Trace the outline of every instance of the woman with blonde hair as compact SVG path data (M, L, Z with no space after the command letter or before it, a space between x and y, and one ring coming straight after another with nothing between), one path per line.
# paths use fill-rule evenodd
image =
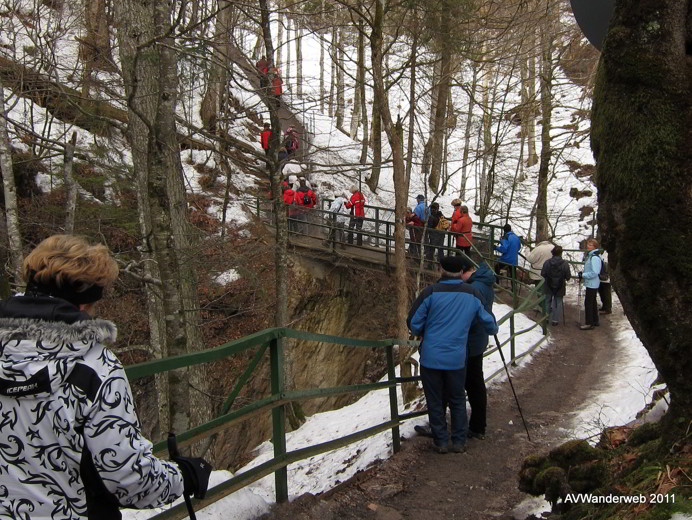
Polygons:
M131 390L122 365L105 344L115 342L117 331L113 322L92 318L95 305L118 277L118 266L105 245L90 245L83 237L56 235L43 240L24 260L22 275L27 284L25 292L0 303L0 418L0 471L3 475L0 496L3 512L13 518L52 519L120 519L119 507L148 508L170 503L185 493L204 496L211 467L201 459L177 457L174 463L161 460L152 455L152 443L142 436Z

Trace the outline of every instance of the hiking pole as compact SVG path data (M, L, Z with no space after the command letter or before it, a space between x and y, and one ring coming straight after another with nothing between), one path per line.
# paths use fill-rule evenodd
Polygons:
M578 325L581 326L581 320L582 322L581 315L582 311L581 302L581 281L582 283L581 276L578 280Z
M169 457L172 459L179 456L176 437L174 433L170 432L167 439L168 449L169 453ZM183 491L183 495L184 499L189 515L190 520L196 520L196 516L192 504L191 500L190 495Z
M507 366L500 344L497 334L493 335L504 367L518 408L522 421L526 431L529 442L532 442L530 436L527 424L524 418L524 416L516 393Z

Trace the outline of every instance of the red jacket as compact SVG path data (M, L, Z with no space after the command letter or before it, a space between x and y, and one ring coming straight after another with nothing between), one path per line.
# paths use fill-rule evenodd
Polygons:
M351 209L351 214L357 217L365 217L365 212L364 207L366 203L366 200L364 196L361 192L357 192L352 194L350 201L346 201L346 207Z
M257 61L256 65L255 65L259 73L266 75L269 71L269 65L267 60L265 59L261 59Z
M274 89L274 94L278 96L282 95L283 91L283 81L280 76L279 77L276 73L272 81L272 85Z
M317 199L316 194L310 189L307 191L300 191L300 188L296 195L296 203L303 206L310 208L314 207L316 203Z
M449 230L456 233L463 233L463 236L457 236L456 240L457 242L457 246L464 247L470 247L472 239L472 221L468 213L461 213L460 207L456 207L452 219L452 223Z
M296 192L291 188L290 187L283 192L283 196L284 204L289 205L293 204L296 196Z
M270 147L270 139L272 135L272 131L270 130L263 130L261 133L261 145L263 149L268 150Z

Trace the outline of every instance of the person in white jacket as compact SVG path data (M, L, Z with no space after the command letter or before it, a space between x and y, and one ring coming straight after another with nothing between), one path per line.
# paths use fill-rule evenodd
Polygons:
M349 218L349 211L346 206L346 202L350 199L346 193L342 194L336 194L329 208L329 213L325 216L330 226L328 237L323 243L326 247L330 247L333 240L339 243L341 248L345 248L345 226Z
M541 273L544 263L552 258L552 251L555 246L551 241L541 241L530 251L526 258L529 264L529 278L534 285L537 285L543 278ZM544 314L550 314L550 303L549 298L545 298L543 304Z
M25 293L0 302L0 519L42 520L121 519L119 508L150 508L170 503L185 493L204 496L211 467L202 459L178 457L172 463L153 456L151 442L142 436L129 383L122 365L105 344L116 341L117 330L112 322L92 318L95 304L118 276L118 268L105 245L91 245L81 237L56 235L43 240L24 260L22 275L27 284Z

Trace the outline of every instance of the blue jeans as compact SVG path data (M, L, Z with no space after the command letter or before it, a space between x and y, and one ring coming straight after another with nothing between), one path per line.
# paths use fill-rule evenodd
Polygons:
M432 369L421 366L421 377L427 404L430 425L434 442L438 446L447 446L449 442L449 435L447 427L445 403L449 405L451 417L451 444L465 444L467 436L467 418L465 393L464 389L466 374L466 368L455 370L444 370Z

